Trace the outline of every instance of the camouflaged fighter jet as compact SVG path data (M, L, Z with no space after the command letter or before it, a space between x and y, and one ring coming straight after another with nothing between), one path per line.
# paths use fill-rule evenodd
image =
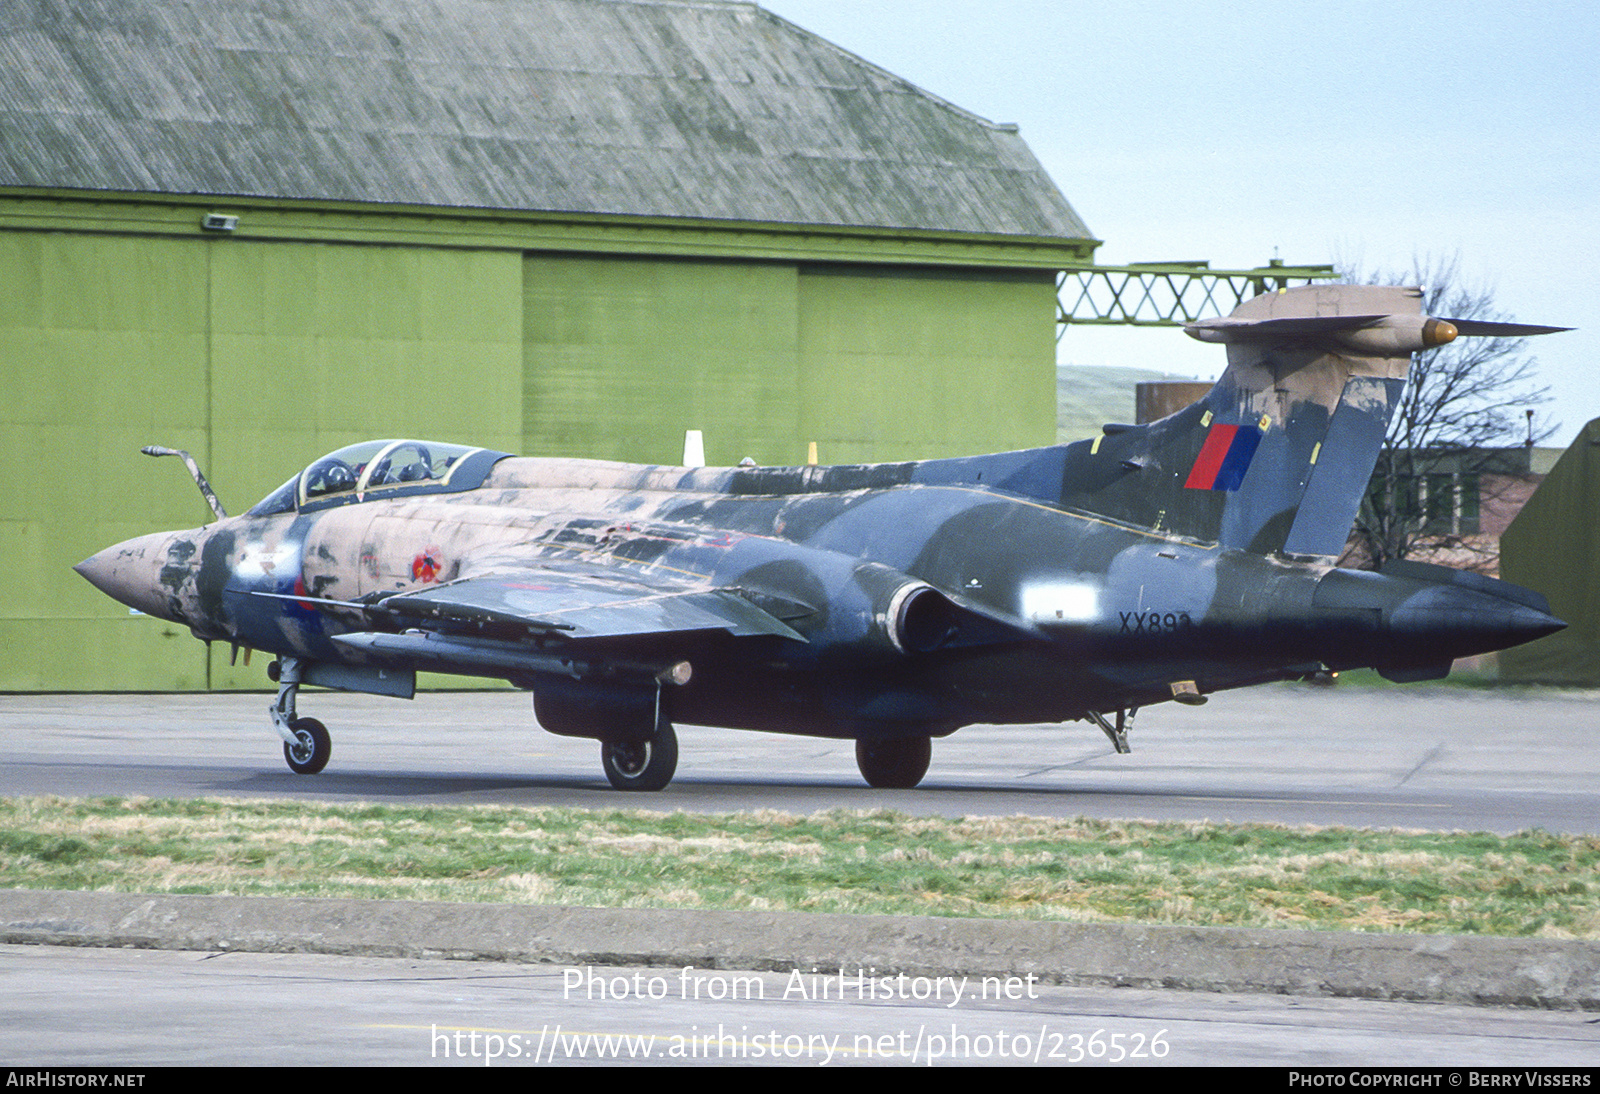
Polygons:
M855 740L860 772L873 787L914 787L930 765L931 741L972 723L1093 722L1124 752L1131 713L1159 701L1203 703L1208 692L1368 665L1397 682L1444 677L1453 658L1514 646L1561 628L1542 596L1502 581L1408 561L1370 572L1336 568L1413 354L1465 335L1518 336L1563 329L1423 317L1417 290L1323 285L1262 295L1187 333L1228 347L1228 369L1202 402L1147 426L1109 426L1095 440L1004 454L866 466L692 468L522 457L415 439L354 444L315 461L242 516L227 518L192 461L187 461L219 519L198 530L152 534L110 547L76 567L94 585L137 610L190 627L195 636L277 654L268 672L280 687L270 715L294 772L319 772L331 754L326 728L296 711L297 688L307 684L410 698L418 669L504 679L531 692L537 721L550 732L599 740L606 777L619 789L660 790L676 770L674 721Z

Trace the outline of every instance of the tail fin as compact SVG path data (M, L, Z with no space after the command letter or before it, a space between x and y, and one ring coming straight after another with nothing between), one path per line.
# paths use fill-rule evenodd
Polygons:
M1225 318L1192 323L1185 331L1198 340L1226 344L1229 366L1204 400L1159 422L1109 433L1068 459L1063 503L1172 533L1264 554L1335 556L1341 553L1379 454L1393 408L1399 401L1412 354L1447 343L1459 335L1518 336L1564 329L1437 319L1421 315L1421 289L1327 284L1256 296Z

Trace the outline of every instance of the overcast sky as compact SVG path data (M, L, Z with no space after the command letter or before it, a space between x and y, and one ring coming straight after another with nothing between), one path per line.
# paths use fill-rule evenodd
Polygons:
M1289 262L1406 268L1414 256L1459 256L1466 279L1492 287L1501 310L1518 320L1583 328L1532 342L1556 401L1542 412L1562 422L1552 444L1565 444L1600 408L1600 294L1587 272L1600 253L1600 10L1584 3L1387 0L1079 3L1068 0L760 0L765 8L966 109L996 121L1013 123L1098 239L1102 263L1205 258L1217 267L1255 267L1275 255ZM1062 362L1150 367L1210 376L1221 366L1221 351L1164 330L1096 330L1071 327L1059 351Z

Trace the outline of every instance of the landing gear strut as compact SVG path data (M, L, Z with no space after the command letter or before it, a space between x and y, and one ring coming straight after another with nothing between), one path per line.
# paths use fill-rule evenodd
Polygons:
M1127 733L1132 727L1133 719L1137 712L1138 707L1117 710L1114 726L1100 711L1088 711L1088 718L1100 727L1112 744L1118 754L1127 754L1132 752L1127 740Z
M302 679L304 664L301 658L282 657L268 668L269 676L278 682L279 688L275 701L269 710L274 729L284 741L284 757L290 769L298 774L316 774L324 769L331 756L331 739L323 723L313 718L299 718L296 709L296 695Z

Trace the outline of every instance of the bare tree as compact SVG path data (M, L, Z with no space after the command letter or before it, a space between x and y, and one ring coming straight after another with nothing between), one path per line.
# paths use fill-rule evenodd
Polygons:
M1494 504L1510 485L1522 482L1528 471L1526 451L1555 432L1557 422L1534 423L1533 409L1549 401L1548 388L1536 382L1537 360L1526 353L1526 338L1469 337L1414 355L1400 404L1395 408L1367 495L1358 515L1346 562L1378 569L1388 560L1427 556L1471 569L1494 571L1498 564L1498 539L1480 534L1480 513ZM1509 319L1495 308L1491 289L1467 284L1460 274L1459 257L1415 259L1407 272L1345 276L1346 282L1422 286L1424 314L1441 318L1495 322Z

